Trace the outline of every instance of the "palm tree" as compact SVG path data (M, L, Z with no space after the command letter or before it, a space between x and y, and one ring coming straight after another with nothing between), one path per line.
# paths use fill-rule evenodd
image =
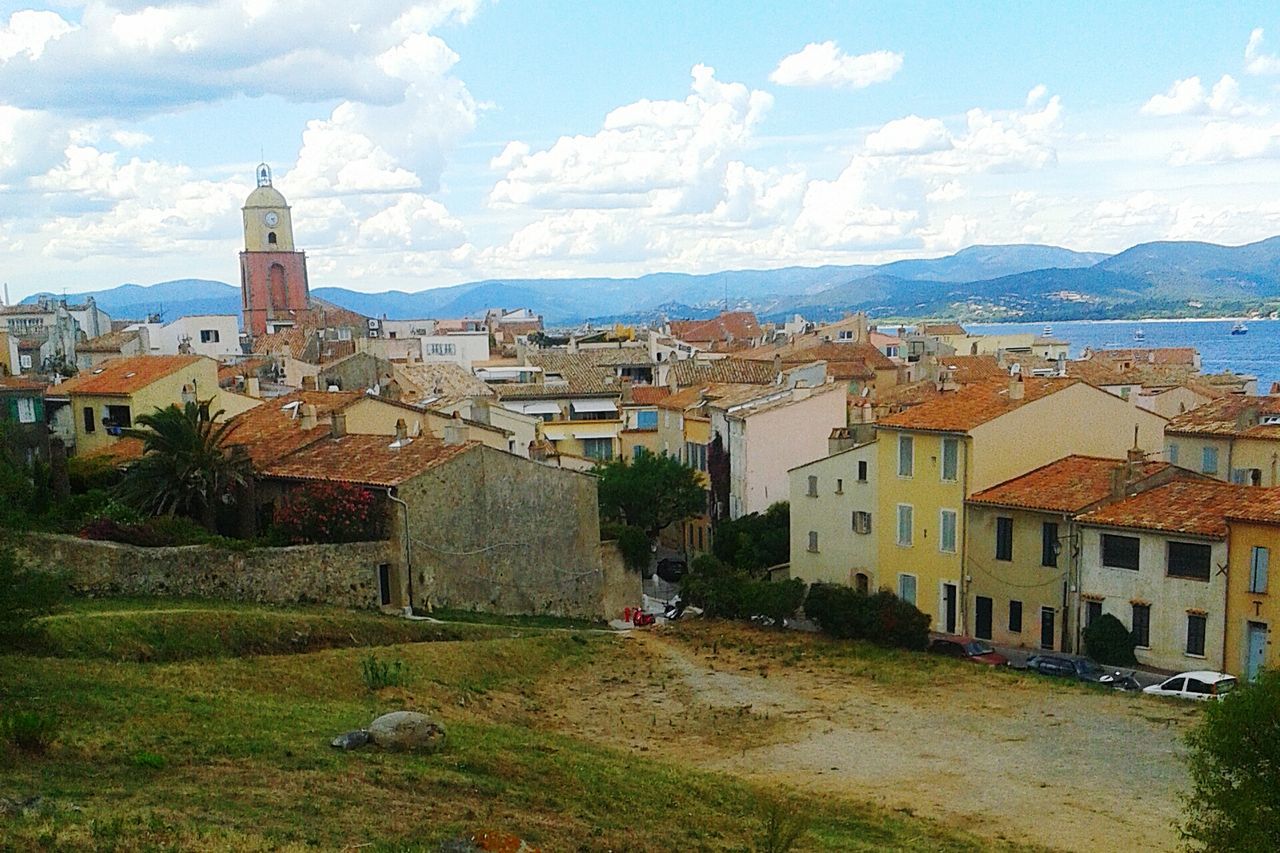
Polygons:
M229 422L214 423L224 412L208 415L208 403L189 401L181 409L175 404L138 417L136 422L141 428L124 429L123 434L143 441L144 455L129 466L118 488L122 499L139 510L154 515L183 515L197 520L208 530L215 532L217 505L231 501L234 491L246 485L251 472L247 457L226 447L224 441Z

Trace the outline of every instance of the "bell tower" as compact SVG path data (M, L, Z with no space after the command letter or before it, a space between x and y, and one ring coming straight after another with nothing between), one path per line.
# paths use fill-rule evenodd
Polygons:
M245 328L253 335L264 334L294 325L296 313L309 308L309 287L304 253L295 249L290 208L282 194L273 187L269 165L262 163L256 169L257 187L250 193L243 207L244 249L240 254L242 297Z

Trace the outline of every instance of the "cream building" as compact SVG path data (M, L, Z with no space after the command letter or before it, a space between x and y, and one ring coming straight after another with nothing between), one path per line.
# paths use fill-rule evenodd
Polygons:
M877 573L878 556L875 526L885 521L880 516L878 503L877 448L874 442L868 442L794 468L790 472L790 575L808 583L823 582L841 584L866 592L874 591L882 585Z

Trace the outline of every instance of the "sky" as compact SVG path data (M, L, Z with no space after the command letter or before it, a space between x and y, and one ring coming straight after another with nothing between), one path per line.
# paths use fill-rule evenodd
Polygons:
M15 301L35 291L73 292L191 277L237 281L243 203L263 158L292 207L296 244L307 252L311 286L414 290L489 278L605 276L862 263L945 255L972 244L1035 242L1110 253L1147 240L1186 239L1238 244L1280 234L1280 8L1274 2L1034 3L848 2L449 0L405 4L387 0L202 0L178 4L90 0L43 4L0 1L0 276Z

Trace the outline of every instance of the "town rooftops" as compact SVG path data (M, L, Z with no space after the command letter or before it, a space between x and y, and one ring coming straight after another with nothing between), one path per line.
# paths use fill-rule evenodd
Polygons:
M708 407L723 411L730 418L745 418L752 415L782 407L802 403L815 396L831 393L837 393L843 398L846 392L844 386L838 383L828 383L814 388L777 386L771 387L747 385L725 393L708 402Z
M1247 510L1248 506L1270 491L1256 487L1208 481L1176 480L1114 503L1091 511L1077 518L1080 523L1089 525L1153 531L1223 539L1227 532L1227 516Z
M1106 387L1136 384L1133 378L1127 378L1102 361L1086 360L1067 361L1065 365L1067 375L1081 380L1097 387Z
M243 446L256 468L261 468L272 463L328 434L331 428L329 424L319 421L331 421L333 413L342 410L365 397L360 391L338 392L299 391L267 401L232 418L225 434L225 443L230 446ZM316 407L317 425L309 429L302 429L301 406L310 404Z
M21 376L2 376L0 380L0 393L34 393L38 394L45 391L49 387L48 383Z
M126 344L136 341L139 337L139 332L135 330L128 331L114 331L85 341L76 345L77 352L119 352Z
M773 383L778 375L772 361L757 361L736 357L726 357L706 360L695 358L688 358L675 361L671 364L670 371L679 387L710 383L739 383L760 385Z
M729 395L736 395L744 392L760 394L762 386L736 383L707 383L684 388L667 396L656 404L658 408L679 411L687 411Z
M1255 488L1249 500L1230 508L1227 513L1228 520L1236 520L1270 524L1280 524L1280 488L1269 488L1265 489Z
M670 325L672 336L680 340L691 343L726 342L731 340L738 341L749 341L760 337L763 333L755 313L747 311L724 312L717 317L706 320L672 321Z
M1186 435L1280 437L1280 396L1249 396L1232 394L1207 402L1171 419L1166 427L1165 434ZM1275 423L1267 423L1274 418Z
M421 405L432 406L442 405L473 397L493 397L495 391L460 365L449 362L415 362L410 364L393 363L392 368L394 379L401 387L402 399Z
M965 432L1011 412L1025 405L1077 384L1078 380L1067 378L1022 377L1017 379L994 379L962 386L955 392L945 392L879 421L877 426L890 428L950 432ZM1022 384L1022 397L1018 399L1011 395L1011 387L1015 381Z
M394 487L434 467L480 446L477 442L447 444L429 435L403 439L382 435L359 435L349 434L341 437L325 437L266 467L263 472L267 477L291 480L353 483L377 487Z
M1150 461L1138 463L1130 471L1126 460L1080 455L1071 455L976 493L968 499L970 503L1074 514L1085 510L1113 495L1117 473L1122 471L1126 484L1131 485L1173 467L1168 462Z
M670 390L664 386L634 386L631 391L631 405L645 406L658 404L670 395Z
M821 360L833 365L833 372L838 369L836 365L859 364L870 370L896 370L898 365L870 343L824 341L812 333L782 344L755 348L742 354L743 358L758 361L771 361L776 356L780 356L783 363L790 365Z
M1174 347L1170 348L1131 348L1091 350L1088 357L1115 362L1131 362L1136 365L1140 364L1197 366L1199 356L1198 350L1191 347Z
M958 323L935 323L933 324L922 324L919 328L919 333L926 336L964 336L968 334L966 330Z
M140 390L157 381L208 359L202 356L186 355L167 356L139 355L108 360L92 370L86 370L50 389L50 393L62 396L73 394L111 396L127 396ZM206 391L211 394L217 389L211 388Z
M955 381L961 384L968 384L979 381L998 377L1008 379L1009 371L1000 365L994 355L952 355L950 356L938 356L939 367L951 372Z

